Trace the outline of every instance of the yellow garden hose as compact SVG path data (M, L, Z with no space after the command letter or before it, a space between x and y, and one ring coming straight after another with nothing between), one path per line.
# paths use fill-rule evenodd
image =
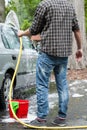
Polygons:
M32 126L21 121L22 120L18 118L15 113L12 107L12 103L11 102L12 98L11 98L13 86L14 80L17 73L20 62L21 57L22 53L22 38L20 38L20 49L17 62L14 74L12 80L10 87L9 96L9 102L11 109L11 110L13 114L13 115L18 122L24 126L28 127L29 128L34 128L38 130L61 130L68 129L66 130L71 129L87 129L87 126L74 126L60 127L45 127L47 126L44 127Z

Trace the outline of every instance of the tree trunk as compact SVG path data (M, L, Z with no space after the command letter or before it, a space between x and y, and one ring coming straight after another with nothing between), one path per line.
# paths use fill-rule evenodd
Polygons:
M4 22L5 14L5 1L4 0L0 0L0 22Z
M68 68L73 69L82 69L87 67L87 45L86 41L87 43L86 38L85 24L85 20L84 5L84 0L73 0L73 3L76 10L77 16L79 23L82 36L82 40L83 52L83 58L81 62L79 63L76 62L75 57L75 53L77 48L76 43L74 36L73 37L73 51L72 56L69 57L69 61Z

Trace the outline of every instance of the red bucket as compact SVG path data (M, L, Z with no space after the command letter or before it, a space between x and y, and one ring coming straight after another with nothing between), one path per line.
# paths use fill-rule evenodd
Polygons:
M17 99L19 100L12 100L11 103L16 103L17 104L18 102L18 107L16 111L14 111L16 115L18 118L27 118L28 110L29 105L29 101L27 100L23 100ZM14 118L14 116L11 110L10 103L9 106L9 114L11 118ZM13 105L12 107L14 107ZM12 109L14 110L14 108Z

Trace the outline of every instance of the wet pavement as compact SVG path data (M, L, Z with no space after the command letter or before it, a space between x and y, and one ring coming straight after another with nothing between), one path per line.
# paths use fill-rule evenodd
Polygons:
M87 80L74 80L69 83L69 95L70 97L68 110L67 119L67 125L70 126L82 126L87 125ZM22 130L24 129L22 125L16 122L16 120L11 118L10 117L8 112L0 112L0 130ZM49 98L49 104L50 110L49 115L47 119L48 119L48 122L47 124L49 127L52 121L55 117L57 114L57 109L58 109L57 105L57 101L58 97L56 92L55 83L52 83L51 86L52 90L50 91ZM29 98L30 102L28 113L28 117L25 119L20 119L24 122L27 123L29 122L36 117L36 107L37 109L36 102L36 95L33 95L33 96Z

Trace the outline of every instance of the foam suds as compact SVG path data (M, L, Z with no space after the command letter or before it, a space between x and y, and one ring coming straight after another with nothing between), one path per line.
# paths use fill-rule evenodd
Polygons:
M28 114L27 118L20 118L20 120L26 123L28 123L36 118L36 115ZM2 119L2 122L7 123L12 123L17 122L16 119L12 118L8 117L10 118L4 119Z
M80 97L81 97L85 96L77 93L76 93L71 96L75 98Z

